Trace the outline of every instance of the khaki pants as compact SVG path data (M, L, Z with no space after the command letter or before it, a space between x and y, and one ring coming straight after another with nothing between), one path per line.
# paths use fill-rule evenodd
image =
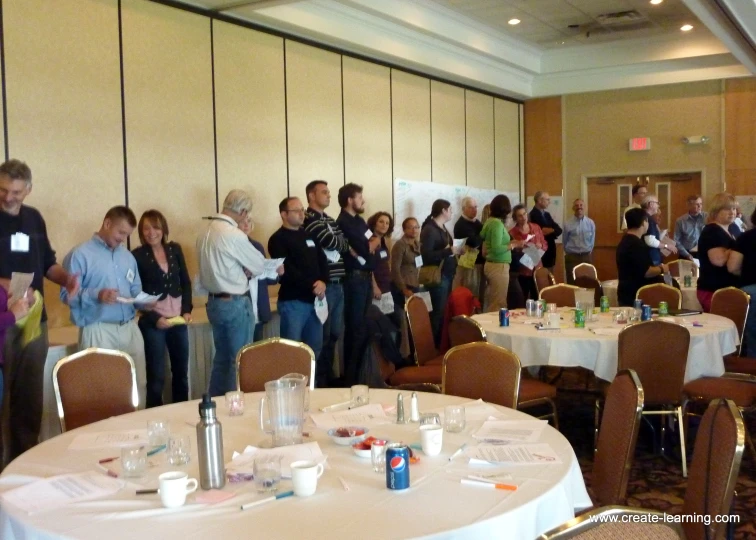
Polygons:
M501 308L507 308L507 297L510 277L509 272L510 263L500 263L486 262L484 266L484 273L487 280L486 295L486 306L484 311L488 312L497 311Z
M112 323L96 323L80 328L79 339L79 346L81 350L91 347L96 347L117 350L127 353L133 359L135 366L140 409L145 408L146 398L146 378L145 355L143 337L134 318L124 325Z
M483 265L475 265L474 268L470 269L459 266L458 265L453 283L452 290L459 286L463 286L469 289L482 303L483 301L483 293L485 288L483 274Z

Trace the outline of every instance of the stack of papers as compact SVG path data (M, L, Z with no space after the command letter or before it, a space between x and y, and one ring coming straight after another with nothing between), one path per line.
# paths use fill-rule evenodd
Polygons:
M2 497L3 503L9 503L25 511L30 514L55 509L73 503L91 500L114 494L125 485L125 482L97 472L85 472L55 476L39 480L4 493Z
M142 444L147 444L148 440L146 428L141 430L113 431L83 433L76 436L69 446L69 450L90 450L114 448L118 448L126 446Z
M370 404L351 409L330 413L311 413L310 415L317 428L326 429L336 428L344 426L366 426L392 423L392 419L387 416L383 408L380 404Z
M536 443L540 438L543 430L547 424L547 421L535 420L519 420L515 421L509 420L488 419L473 435L474 439L489 441L520 443Z
M498 463L505 463L521 465L528 464L557 464L562 462L558 455L549 444L543 443L538 444L520 445L486 444L480 444L476 446L468 448L465 452L470 459L470 464L475 465Z
M121 303L128 304L152 304L158 302L160 298L159 296L150 295L142 291L143 292L139 292L135 298L117 297L116 300Z
M249 480L253 478L253 463L256 458L281 459L281 474L283 478L291 478L291 463L301 460L324 463L326 459L316 441L302 444L267 449L263 449L251 446L247 446L242 453L234 452L231 461L226 464L226 474L230 481L236 481Z

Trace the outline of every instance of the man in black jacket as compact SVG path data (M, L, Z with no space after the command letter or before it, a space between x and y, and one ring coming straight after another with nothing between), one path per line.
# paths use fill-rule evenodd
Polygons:
M553 275L556 258L556 240L562 233L562 229L547 210L550 203L550 197L548 192L537 191L534 197L535 204L529 215L529 221L540 226L548 245L548 248L542 258L542 263Z

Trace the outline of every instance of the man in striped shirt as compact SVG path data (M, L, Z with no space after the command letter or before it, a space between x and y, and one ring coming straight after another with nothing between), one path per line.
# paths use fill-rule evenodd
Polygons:
M325 210L330 204L331 195L326 181L318 179L311 182L305 187L308 204L304 226L308 235L325 253L328 259L329 277L326 289L326 297L328 305L329 315L323 327L323 343L321 352L316 362L315 385L320 388L328 386L332 375L332 369L336 345L342 333L343 325L344 299L343 281L345 276L345 270L342 255L350 251L350 247L335 220L326 214Z

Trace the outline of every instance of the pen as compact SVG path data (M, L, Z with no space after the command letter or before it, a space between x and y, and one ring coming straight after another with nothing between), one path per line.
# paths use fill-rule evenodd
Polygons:
M449 461L451 461L459 455L464 451L467 445L467 443L464 443L461 447L450 456Z
M267 498L255 501L241 505L241 510L244 510L273 501L291 496L295 493L292 491L286 491L278 494L272 497L267 497Z
M159 493L159 489L144 489L142 490L138 490L136 491L136 495L156 494Z
M160 445L147 452L147 456L151 456L156 454L166 449L166 445Z
M120 458L117 456L113 457L110 457L101 459L97 462L100 464L108 463L118 459Z
M339 476L338 478L345 492L350 490L350 488L349 486L343 477Z
M352 404L351 400L346 402L338 403L328 406L323 407L319 410L322 412L327 412L334 411L342 409L352 409Z
M510 491L516 491L518 486L512 485L486 482L464 478L460 480L462 485L469 485L481 487L485 487L491 489L503 490Z
M118 478L118 474L114 471L98 463L97 466L100 470L104 472L109 476L114 478Z

